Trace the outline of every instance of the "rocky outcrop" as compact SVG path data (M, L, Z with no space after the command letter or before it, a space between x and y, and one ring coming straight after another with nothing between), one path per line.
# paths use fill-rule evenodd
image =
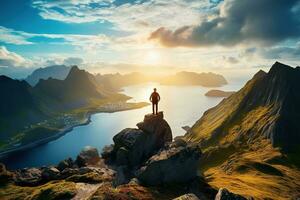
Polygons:
M57 168L53 167L44 167L43 169L42 167L41 174L41 178L45 181L55 180L60 178L60 172Z
M25 169L21 169L16 171L15 170L14 181L17 185L26 186L34 186L39 185L42 181L42 173L41 169L35 168L23 168Z
M200 148L196 145L176 146L176 144L170 144L167 148L162 150L150 158L143 167L139 170L138 175L138 179L143 183L147 185L158 185L172 183L178 183L187 182L197 177L197 169L200 156L201 156L201 152Z
M84 148L77 157L76 161L75 161L78 166L81 167L90 165L94 165L98 163L100 159L99 154L97 149L93 147L88 146Z
M225 188L220 188L215 198L215 200L246 200L248 199L240 195L235 194L230 192Z
M43 167L39 168L26 168L12 172L14 178L12 184L16 187L30 186L33 188L37 186L38 193L53 184L67 185L73 196L81 197L85 195L92 199L156 199L161 196L164 199L172 199L179 195L178 199L194 200L201 199L212 199L216 196L217 191L209 186L202 177L197 174L197 169L201 152L198 145L189 143L182 137L176 137L173 142L171 130L168 124L163 118L162 112L157 115L146 115L143 122L137 124L137 129L129 128L123 130L113 138L114 144L104 148L100 159L97 149L93 147L85 147L76 158L75 162L70 158L62 161L56 166ZM0 175L6 173L5 167L1 169L0 164ZM64 188L60 189L56 188L58 195L66 189ZM92 195L90 188L94 189Z
M63 160L60 162L59 163L57 167L57 170L58 168L61 172L62 171L67 168L72 168L75 163L74 162L72 158L68 158L68 159Z
M167 122L163 118L163 113L161 112L157 115L149 114L145 116L144 121L137 124L138 129L134 128L126 128L113 137L114 145L105 148L102 154L103 158L107 160L108 162L113 163L118 166L125 165L131 168L137 168L145 161L154 154L167 143L172 141L172 134L171 129Z
M199 200L199 198L195 195L191 193L187 194L186 194L178 197L172 200Z

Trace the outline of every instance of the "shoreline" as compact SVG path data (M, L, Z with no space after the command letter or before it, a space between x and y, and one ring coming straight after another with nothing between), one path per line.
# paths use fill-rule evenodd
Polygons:
M23 150L27 150L35 147L41 145L48 143L57 139L72 131L74 128L87 125L91 122L91 119L92 115L100 113L111 113L124 111L136 109L139 109L149 105L149 103L144 102L136 103L132 103L124 102L124 105L130 105L134 104L135 106L130 107L126 108L126 107L108 110L103 109L103 106L102 108L103 110L100 109L101 107L95 110L94 110L87 112L86 117L84 122L80 123L67 127L66 127L52 136L45 138L39 140L31 143L27 144L14 148L9 149L2 152L0 152L0 159L7 157L13 154Z

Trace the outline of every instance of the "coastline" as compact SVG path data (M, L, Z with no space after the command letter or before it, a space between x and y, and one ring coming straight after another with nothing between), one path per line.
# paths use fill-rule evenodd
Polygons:
M0 159L11 155L15 153L20 151L29 149L55 140L63 136L69 132L70 132L76 127L88 125L91 121L91 119L92 115L100 113L111 113L125 111L129 110L138 109L149 105L149 103L144 102L136 103L132 103L124 102L124 106L123 107L115 109L110 109L106 107L101 107L91 111L86 112L86 117L84 122L80 123L67 127L66 127L52 136L44 138L34 142L6 150L2 152L0 152ZM125 106L126 104L128 107Z

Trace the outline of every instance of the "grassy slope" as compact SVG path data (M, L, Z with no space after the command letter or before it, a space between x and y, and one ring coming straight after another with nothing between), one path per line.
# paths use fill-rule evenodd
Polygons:
M202 118L196 122L192 129L185 137L187 140L200 143L204 153L201 161L199 171L204 174L210 184L217 188L224 187L236 193L260 199L266 198L279 199L292 199L300 196L300 185L299 154L289 155L285 155L278 149L272 147L270 140L266 139L264 133L271 129L273 124L278 118L278 105L274 104L265 105L252 103L255 96L255 91L260 88L258 83L265 74L260 73L247 83L245 87L238 92L225 99L217 106L205 112Z

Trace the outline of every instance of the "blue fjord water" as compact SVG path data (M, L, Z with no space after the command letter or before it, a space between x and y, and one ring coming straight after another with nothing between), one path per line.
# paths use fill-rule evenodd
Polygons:
M76 158L81 149L87 146L92 146L97 147L100 153L104 146L112 143L113 136L125 128L135 127L138 122L142 121L145 114L151 112L151 105L140 109L124 111L112 113L98 113L91 116L91 121L88 125L76 127L70 132L59 138L46 144L41 145L28 150L16 153L2 160L10 169L48 165L56 165L59 161L69 157ZM174 136L184 135L185 131L181 127L186 125L191 126L202 116L203 112L219 103L223 98L206 97L204 94L212 88L207 88L199 86L166 86L153 83L149 83L125 87L123 93L134 98L129 101L133 102L148 101L153 88L156 87L161 96L161 101L159 105L159 110L162 110L166 119L170 125ZM242 82L235 82L217 89L235 91L241 88Z

